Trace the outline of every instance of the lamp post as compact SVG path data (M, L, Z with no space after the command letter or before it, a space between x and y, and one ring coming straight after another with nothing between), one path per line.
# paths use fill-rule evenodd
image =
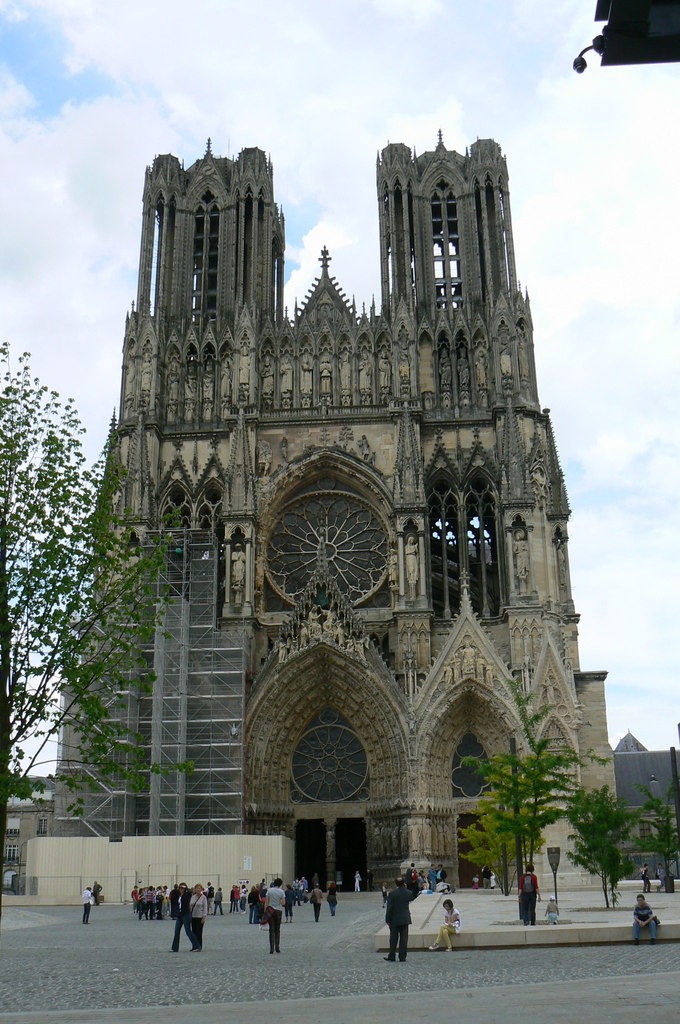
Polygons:
M553 873L554 881L554 894L555 902L557 902L557 872L559 865L561 852L560 847L551 847L547 849L547 855L549 863Z

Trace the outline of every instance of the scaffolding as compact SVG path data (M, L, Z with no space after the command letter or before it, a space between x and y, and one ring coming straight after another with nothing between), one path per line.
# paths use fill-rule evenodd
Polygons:
M139 736L145 764L159 766L159 771L148 770L148 791L136 794L128 784L96 779L97 789L86 798L81 832L118 839L125 835L189 835L232 834L244 831L244 708L248 642L246 628L227 631L217 627L221 604L220 542L213 531L187 529L171 533L164 570L159 576L159 594L169 595L153 641L143 653L156 678L149 693L133 679L122 704L117 704L118 713L126 717L130 737Z

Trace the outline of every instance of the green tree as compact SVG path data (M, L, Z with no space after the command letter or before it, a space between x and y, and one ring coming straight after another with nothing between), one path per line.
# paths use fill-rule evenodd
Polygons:
M65 402L31 376L28 356L22 356L12 370L9 345L0 345L1 389L0 400L0 837L5 835L8 801L12 796L27 797L36 786L29 773L40 769L48 742L69 726L75 738L65 780L78 804L77 790L92 773L125 775L141 784L141 753L114 706L133 685L148 686L151 680L140 646L151 638L157 622L157 571L163 557L162 545L138 547L129 525L113 511L124 477L117 459L115 430L98 465L87 469L81 441L84 432L72 402Z
M649 788L645 786L637 787L646 798L641 810L641 816L650 824L651 834L648 838L636 840L636 846L643 852L653 852L663 859L666 878L673 879L673 874L671 870L671 862L676 858L678 851L678 835L675 818L674 797L674 792L672 782L662 796L655 796Z
M487 786L478 806L482 815L488 815L498 836L514 848L519 838L523 859L529 862L542 847L544 830L563 816L566 803L577 787L577 771L581 763L576 751L546 735L540 736L540 727L548 713L547 707L534 711L531 706L531 697L524 693L518 680L508 681L521 725L524 751L502 753L488 759L466 758L464 763L478 771Z
M478 867L488 865L495 875L499 885L503 886L504 874L504 847L507 853L506 843L497 831L495 823L489 814L481 814L474 823L460 830L459 839L465 852L460 852L461 858Z
M599 789L588 791L579 788L571 797L566 817L574 830L569 836L574 848L566 853L571 862L600 877L606 906L616 906L618 901L618 884L632 869L632 862L622 854L621 847L629 838L638 816L634 811L629 810L622 798L617 797L606 785Z

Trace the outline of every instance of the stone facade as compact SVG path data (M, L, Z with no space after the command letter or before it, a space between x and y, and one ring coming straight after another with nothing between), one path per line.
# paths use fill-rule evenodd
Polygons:
M394 872L404 860L443 861L463 882L472 869L458 859L457 827L474 813L480 785L459 763L467 752L491 757L521 735L507 680L514 677L550 712L544 729L577 749L609 756L602 672L581 672L569 569L568 500L548 414L539 404L530 303L517 285L506 161L494 140L477 140L464 155L447 150L440 136L434 150L417 156L402 144L389 144L377 159L382 304L358 308L331 274L331 255L323 249L318 279L292 313L283 307L285 223L274 199L272 163L260 149L246 149L234 160L207 153L186 170L174 156L158 156L146 173L138 297L126 321L119 428L121 455L129 473L123 502L138 518L141 539L172 511L188 532L203 531L216 541L215 631L242 635L246 665L242 730L244 829L296 837L300 870ZM592 767L586 782L610 781L610 769ZM123 831L141 828L133 814ZM219 830L208 814L204 831ZM189 829L190 813L175 828Z

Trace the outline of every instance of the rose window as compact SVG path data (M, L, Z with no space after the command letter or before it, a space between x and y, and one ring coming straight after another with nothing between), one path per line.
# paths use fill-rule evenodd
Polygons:
M387 551L386 531L373 509L357 496L343 492L326 493L322 492L296 499L285 508L270 538L268 548L268 578L281 597L292 599L303 591L315 571L325 571L352 603L364 600L381 586L386 577Z
M368 770L366 753L360 740L347 721L336 712L327 709L312 722L298 744L293 756L292 769L292 799L297 802L334 802L368 798Z

